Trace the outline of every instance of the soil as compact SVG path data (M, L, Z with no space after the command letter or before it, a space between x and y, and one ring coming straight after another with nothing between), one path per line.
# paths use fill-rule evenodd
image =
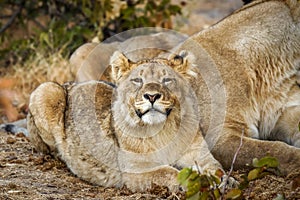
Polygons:
M155 186L150 190L143 193L134 193L125 188L118 189L114 188L105 188L93 185L81 180L70 172L64 163L48 155L44 155L36 151L28 139L21 133L16 135L0 132L0 200L25 200L29 199L40 200L69 199L87 199L100 200L104 199L117 200L140 200L169 199L171 200L184 199L184 192L172 193L165 188ZM244 199L257 199L261 200L268 199L273 199L282 194L287 199L300 199L300 187L300 178L297 174L284 177L273 175L268 175L261 179L251 182L249 186L243 192ZM241 182L241 176L247 171L234 171L233 177Z
M0 200L21 200L26 199L43 200L66 199L90 199L133 200L140 199L144 200L151 199L185 199L184 192L172 193L165 188L155 186L150 190L143 193L134 193L125 188L118 189L114 188L105 188L88 183L79 179L68 170L64 163L48 155L44 155L36 151L28 139L22 134L13 135L0 131ZM242 5L241 1L237 0L217 0L215 1L202 0L198 1L194 1L186 6L185 12L189 12L189 17L178 20L186 24L181 29L181 31L190 34L200 30L217 21ZM281 195L285 198L277 198L279 199L300 199L300 178L299 174L292 174L285 177L274 175L268 175L260 179L251 182L247 189L243 190L243 199L273 199ZM241 176L248 171L234 171L232 175L235 179L241 181Z
M25 200L29 199L40 200L65 199L104 199L119 200L123 199L127 200L140 199L182 199L185 193L172 194L165 188L161 188L157 186L150 190L144 193L131 193L127 188L118 189L95 186L81 180L70 172L64 163L48 155L44 155L36 151L27 138L23 134L11 135L0 131L0 199L15 200Z

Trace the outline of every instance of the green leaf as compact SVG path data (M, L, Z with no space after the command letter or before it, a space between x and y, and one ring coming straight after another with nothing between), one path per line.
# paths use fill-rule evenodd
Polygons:
M260 168L256 168L252 170L248 173L248 177L247 177L249 181L254 180L258 178L261 171L261 169Z
M202 186L199 175L197 172L193 171L189 177L188 179L187 186L187 190L186 195L187 197L191 197L198 193L200 191L200 187Z
M177 180L178 181L180 185L187 186L187 182L188 178L191 174L192 173L192 169L190 168L185 168L183 169L178 173Z
M242 191L239 189L232 189L225 195L225 199L232 199L232 200L241 198L242 196Z
M211 175L211 177L214 183L215 182L218 186L221 182L221 179L217 176L213 175Z
M207 191L203 192L200 196L199 200L207 200L209 195L209 193L210 192Z
M214 188L213 194L215 198L215 199L219 199L221 196L220 191L217 187L215 190Z
M199 191L193 190L188 190L185 195L186 195L186 199L193 200L194 199L198 199L199 197L200 191L198 190Z
M273 157L269 156L265 156L267 157L264 157L259 160L256 158L253 159L253 166L257 168L264 167L264 166L268 167L275 168L279 166L279 163L277 159Z
M186 200L199 200L199 196L200 194L198 191L198 193L190 197L187 197Z

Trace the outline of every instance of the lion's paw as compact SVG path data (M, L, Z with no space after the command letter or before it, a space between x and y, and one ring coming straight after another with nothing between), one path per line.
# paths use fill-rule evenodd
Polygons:
M168 166L162 166L160 167L152 170L152 171L140 173L124 173L122 178L123 180L123 184L128 188L133 191L143 191L149 188L153 185L166 186L170 191L174 192L179 190L179 185L177 181L178 170L172 167Z

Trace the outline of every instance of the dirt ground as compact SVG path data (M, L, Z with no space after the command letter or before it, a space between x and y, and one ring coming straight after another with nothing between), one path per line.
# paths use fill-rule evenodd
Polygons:
M133 193L125 188L120 189L110 188L104 188L99 186L95 186L81 180L71 173L64 164L48 155L44 155L36 151L32 145L23 134L12 135L0 131L0 200L25 200L29 199L40 200L69 199L87 199L100 200L104 199L117 200L141 200L168 199L173 200L184 199L184 192L174 194L170 192L165 188L156 187L144 193ZM300 188L294 188L300 185L300 180L299 176L291 175L287 177L282 177L273 175L269 175L261 179L251 182L249 187L243 191L244 195L244 199L255 199L260 200L276 198L279 194L285 196L286 199L300 199ZM233 175L237 180L241 180L240 176L246 172L235 171Z
M23 134L13 135L0 131L0 200L21 200L26 199L43 200L66 199L90 199L133 200L140 199L144 200L151 199L184 199L184 192L174 194L170 192L165 188L156 187L144 193L133 193L125 188L120 189L110 188L104 188L99 186L95 186L81 180L71 173L64 164L48 155L44 155L36 151L29 141ZM241 0L218 0L214 1L202 0L197 1L195 0L187 5L184 12L189 14L186 18L176 19L180 23L186 24L179 29L183 32L190 34L194 33L214 23L242 5ZM300 182L299 174L284 177L269 175L261 179L251 182L248 188L243 191L244 199L273 199L282 194L287 199L300 199ZM236 171L232 174L237 180L241 180L240 177L246 171Z

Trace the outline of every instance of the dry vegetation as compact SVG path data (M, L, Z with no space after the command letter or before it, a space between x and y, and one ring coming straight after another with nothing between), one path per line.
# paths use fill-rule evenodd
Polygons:
M31 92L39 85L44 82L49 81L54 81L60 83L64 83L64 82L73 80L73 76L70 72L70 66L68 60L62 56L59 52L50 56L45 58L43 55L36 52L36 56L24 63L24 64L20 63L16 64L13 68L13 74L11 75L16 81L15 88L17 92L21 95L22 100L28 101L27 100Z
M2 79L8 79L13 82L13 86L5 89L7 92L3 93L2 99L4 95L10 100L21 114L26 114L26 111L29 100L29 97L32 91L39 85L44 82L49 81L54 81L62 84L65 82L74 80L73 76L70 72L70 67L68 59L64 58L59 52L47 57L37 51L36 50L36 54L24 63L18 63L13 66L8 70L4 74ZM9 121L6 116L1 116L0 123ZM2 106L2 111L9 108L5 105Z

